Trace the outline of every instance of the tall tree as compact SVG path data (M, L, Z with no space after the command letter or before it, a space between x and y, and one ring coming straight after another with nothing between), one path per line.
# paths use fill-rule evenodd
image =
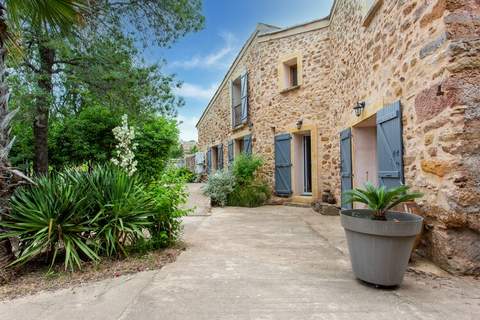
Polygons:
M2 0L0 3L0 206L0 213L6 211L9 197L17 181L22 178L20 173L11 168L8 157L13 142L10 138L10 122L16 112L8 109L9 92L8 87L5 81L6 73L5 61L8 44L15 44L15 39L17 27L20 22L20 17L27 17L32 25L49 28L54 32L63 32L79 21L79 15L84 8L85 4L83 0L66 0L60 1L38 0L25 1L11 0ZM0 242L0 270L12 259L12 252L10 243L7 239ZM2 275L0 271L0 279Z
M191 31L196 31L203 27L204 18L201 14L201 0L126 0L122 1L112 0L89 0L88 28L97 32L107 31L120 25L125 25L122 31L145 44L154 43L160 46L168 46L180 37ZM37 66L31 65L39 75L38 80L39 93L36 98L35 115L33 128L35 152L34 169L36 173L44 173L48 171L48 117L54 93L53 78L56 71L55 64L74 64L78 61L67 61L57 59L57 53L52 43L51 27L38 29L33 27L32 42L36 46L39 62Z

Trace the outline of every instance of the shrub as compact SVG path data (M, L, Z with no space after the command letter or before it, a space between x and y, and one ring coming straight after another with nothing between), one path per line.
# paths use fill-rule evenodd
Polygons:
M232 172L235 177L237 183L241 185L243 184L247 184L253 181L255 177L257 171L263 164L263 160L258 156L245 154L243 153L235 158L232 168Z
M18 188L11 199L11 212L5 215L0 224L6 231L0 234L0 239L16 236L19 240L20 253L13 264L25 263L39 256L46 255L48 262L53 265L60 253L65 256L64 267L68 269L80 268L83 260L99 261L102 255L112 256L125 255L134 250L152 250L172 244L180 236L181 226L180 217L186 213L181 207L186 201L185 183L168 170L158 181L152 182L146 187L138 175L130 176L120 168L111 165L94 167L91 172L70 169L50 176L34 178L35 184Z
M181 231L181 217L186 215L188 210L181 208L186 203L188 195L185 189L185 183L177 178L175 174L168 170L156 181L150 183L147 189L147 196L153 201L154 209L154 213L151 218L152 224L150 228L151 239L150 243L151 247L155 249L167 246L176 241L180 235Z
M238 185L234 188L233 192L229 194L228 199L228 206L252 207L262 206L269 198L271 193L270 188L266 183L259 181L253 181L250 183L242 185Z
M220 170L215 173L209 176L206 184L203 189L204 193L211 198L213 205L226 206L229 194L234 190L235 184L235 178L231 172L226 170Z
M167 171L167 174L173 175L175 177L184 182L188 183L192 183L196 181L197 177L196 175L187 168L185 167L180 167L182 168L171 169Z
M82 257L97 262L99 258L95 252L94 244L88 239L94 229L95 217L90 218L84 213L90 209L84 174L77 171L68 171L63 174L34 178L35 185L18 188L10 200L11 209L10 213L4 215L0 225L8 231L1 234L0 238L17 237L20 241L20 253L14 264L27 262L41 254L46 253L51 265L55 263L58 254L61 249L65 250L64 268L73 270L75 266L80 267Z
M235 178L236 184L233 191L229 194L227 203L231 206L254 207L262 205L267 201L270 196L270 189L268 185L257 176L258 169L263 165L263 161L260 157L253 155L242 154L236 158L233 164L232 171Z
M152 223L151 219L154 214L154 205L145 192L142 182L137 176L131 176L125 171L113 166L97 166L88 177L92 203L94 208L96 229L96 239L101 253L109 256L121 254L127 254L125 247L132 244L137 240L144 237L143 229L151 227Z

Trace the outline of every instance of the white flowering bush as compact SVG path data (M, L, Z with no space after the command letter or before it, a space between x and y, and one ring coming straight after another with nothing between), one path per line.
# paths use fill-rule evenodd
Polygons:
M128 117L126 114L122 116L122 124L112 130L115 138L118 142L115 149L115 156L111 160L114 164L125 170L129 176L133 175L137 169L137 163L134 152L138 144L134 142L135 136L135 132L133 127L129 127L128 122Z

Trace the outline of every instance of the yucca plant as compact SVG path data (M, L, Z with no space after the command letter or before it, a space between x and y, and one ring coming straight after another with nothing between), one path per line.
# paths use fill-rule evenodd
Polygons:
M64 268L72 270L76 267L80 268L83 259L98 261L98 257L89 238L93 229L94 220L90 219L87 213L90 207L84 186L84 177L80 172L67 171L67 173L48 176L42 176L35 179L35 185L21 187L16 190L10 201L11 211L4 216L0 224L7 232L0 234L0 239L12 237L18 237L20 244L20 254L13 264L20 264L31 260L40 255L45 255L52 266L55 262L58 254L61 250L65 254L64 263Z
M357 202L365 204L369 209L373 211L373 219L378 220L386 220L386 212L399 204L419 198L423 196L423 193L414 192L410 192L408 186L403 185L396 187L387 189L385 186L376 187L368 182L364 185L364 189L358 188L353 189L344 193L346 197L345 203L352 203Z
M144 237L144 230L148 228L153 224L151 218L154 214L154 208L151 200L146 196L142 182L136 175L130 176L124 171L119 168L112 166L97 166L88 177L91 200L94 207L94 212L98 212L95 217L96 229L96 239L100 253L109 256L122 254L127 255L126 246L134 244L136 240Z

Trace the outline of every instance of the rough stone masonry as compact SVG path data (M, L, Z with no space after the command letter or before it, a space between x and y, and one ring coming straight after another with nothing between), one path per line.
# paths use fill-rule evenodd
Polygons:
M352 124L352 107L358 101L366 101L367 109L400 101L402 106L403 144L403 170L406 184L426 195L418 203L416 211L425 217L425 227L419 251L450 272L465 274L480 274L480 2L476 0L381 0L374 2L374 9L365 14L358 0L336 0L328 18L285 29L262 25L255 32L240 53L198 123L199 149L205 152L209 146L221 144L226 147L230 139L249 133L253 138L253 152L262 156L266 164L262 175L274 185L275 155L274 138L277 134L291 130L299 120L315 129L314 162L317 194L313 198L320 198L325 189L331 191L339 204L340 198L340 167L339 132ZM232 128L231 82L244 70L248 71L249 126ZM293 90L279 91L279 65L283 58L293 54L301 61L301 84ZM223 153L227 162L227 152Z

